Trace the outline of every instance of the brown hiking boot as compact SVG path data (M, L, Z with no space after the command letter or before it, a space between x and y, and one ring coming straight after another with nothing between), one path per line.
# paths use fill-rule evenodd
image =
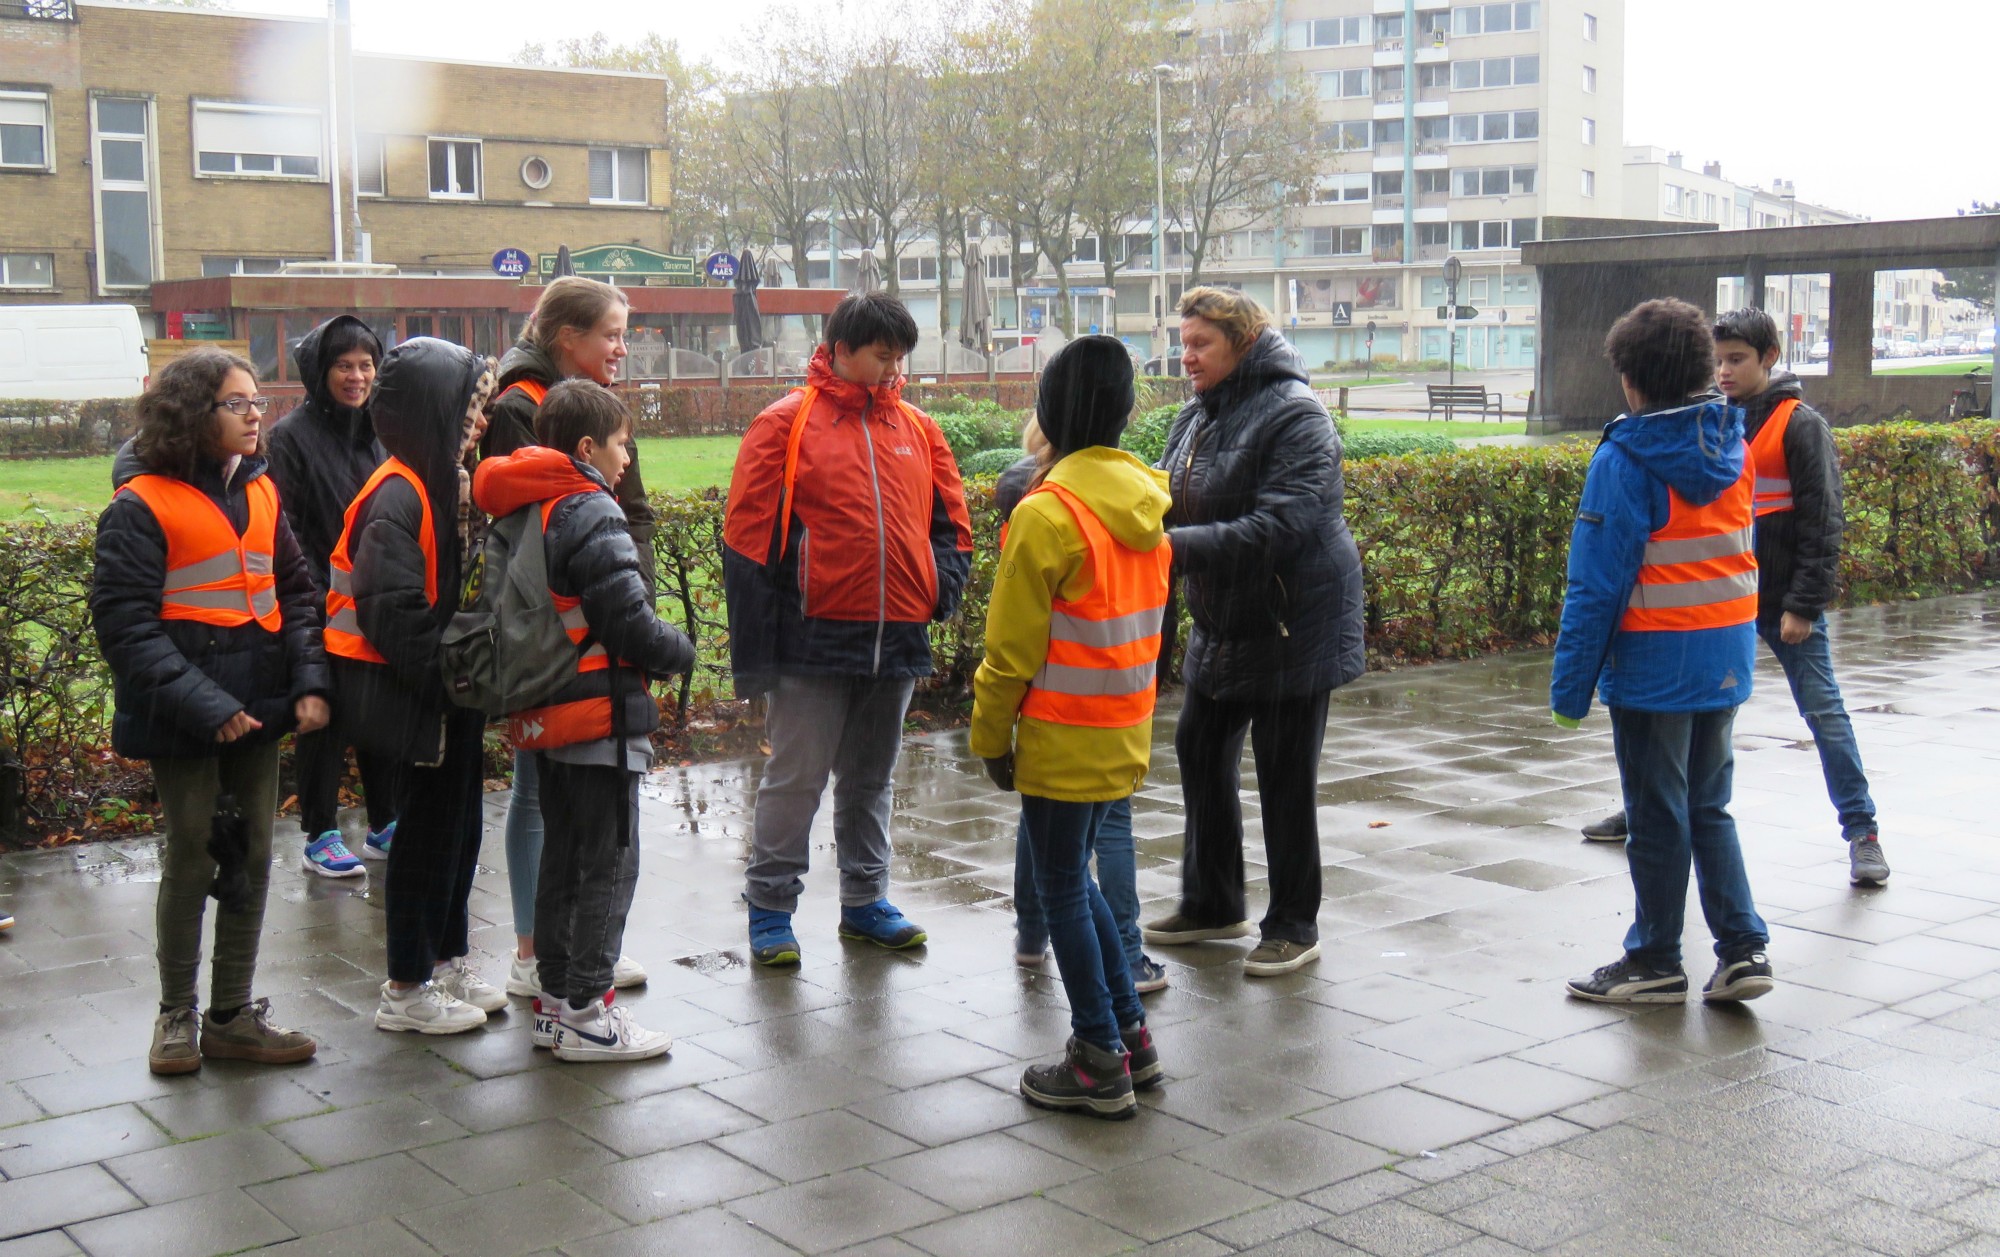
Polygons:
M307 1034L271 1024L269 999L259 999L240 1009L227 1023L215 1021L211 1012L203 1014L200 1038L200 1055L207 1058L244 1060L264 1064L289 1064L308 1060L316 1054L316 1042Z
M201 1055L197 1048L197 1034L194 1008L184 1007L161 1014L156 1020L149 1056L149 1069L155 1075L177 1075L195 1072L201 1067Z

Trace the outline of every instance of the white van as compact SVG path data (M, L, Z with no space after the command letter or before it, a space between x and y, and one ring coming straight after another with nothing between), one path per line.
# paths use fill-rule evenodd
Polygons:
M134 397L143 390L148 371L145 341L137 311L132 305L77 305L0 306L0 399L75 400Z

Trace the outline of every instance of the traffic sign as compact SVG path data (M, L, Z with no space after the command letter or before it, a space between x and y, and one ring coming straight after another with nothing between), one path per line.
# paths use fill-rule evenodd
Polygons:
M491 261L492 268L497 274L512 279L519 279L527 273L531 263L529 256L521 249L509 247L501 249L494 254Z
M1449 305L1441 305L1436 308L1436 317L1442 320L1450 320L1454 318L1460 321L1468 321L1478 318L1479 310L1475 307L1463 305L1454 307Z
M1353 303L1349 301L1334 301L1331 307L1331 325L1336 326L1352 326Z

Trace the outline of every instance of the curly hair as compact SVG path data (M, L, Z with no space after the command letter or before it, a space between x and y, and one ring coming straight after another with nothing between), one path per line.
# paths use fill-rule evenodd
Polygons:
M216 431L214 416L217 395L231 370L243 370L255 383L255 367L242 356L217 349L205 348L191 351L166 364L153 378L136 403L139 428L134 440L134 452L151 471L186 481L194 480L203 459L208 456ZM265 437L260 429L259 452Z
M1606 337L1604 351L1611 364L1650 405L1664 405L1695 396L1711 386L1715 375L1714 342L1708 317L1700 309L1684 301L1669 298L1643 302L1617 320Z
M1226 337L1236 352L1245 353L1262 333L1274 327L1270 314L1253 299L1234 289L1205 286L1186 291L1177 304L1177 313L1183 317L1199 317L1215 325Z

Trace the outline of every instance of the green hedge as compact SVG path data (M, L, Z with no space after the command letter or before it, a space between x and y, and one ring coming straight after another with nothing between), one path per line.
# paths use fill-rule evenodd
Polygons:
M1368 644L1376 663L1447 658L1551 640L1560 622L1568 537L1591 449L1578 443L1544 448L1490 448L1356 460L1346 468L1346 514L1364 558ZM83 596L90 573L92 525L28 516L0 525L0 710L0 824L4 824L13 792L23 792L31 837L90 831L111 822L132 772L108 756L109 680L89 628ZM1847 602L1926 597L1976 587L2000 577L2000 424L1972 421L1948 425L1900 423L1835 432L1845 469L1847 528L1841 573ZM700 662L668 706L682 720L730 697L721 573L721 493L655 498L660 524L655 540L662 613L694 638ZM989 477L966 482L975 535L973 573L960 614L931 631L938 665L933 688L961 698L983 653L983 620L997 553L998 525Z

